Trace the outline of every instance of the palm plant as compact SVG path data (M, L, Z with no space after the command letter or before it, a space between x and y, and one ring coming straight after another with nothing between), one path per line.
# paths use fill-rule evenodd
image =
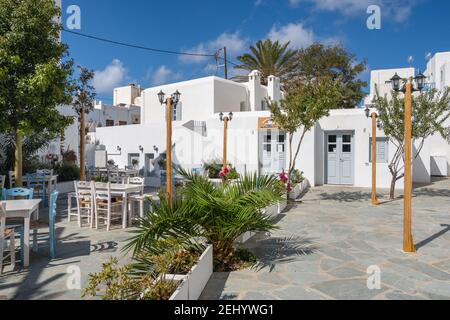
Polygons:
M279 187L278 181L275 177L265 176L249 175L239 178L237 183L216 186L204 177L178 169L180 173L187 182L186 186L180 190L178 198L171 202L162 194L159 207L152 203L152 210L140 221L140 225L125 249L134 251L134 255L138 257L143 251L161 253L161 243L166 243L166 239L176 239L181 242L191 243L194 241L203 239L206 243L212 244L214 249L214 259L216 270L226 270L235 260L234 255L236 251L234 244L236 239L241 235L247 232L270 232L277 228L274 219L262 213L262 209L281 200L283 191Z
M273 75L279 77L283 80L285 80L293 69L295 60L296 51L288 49L289 42L283 44L278 41L273 41L268 39L264 41L260 40L254 45L249 48L251 52L238 57L237 59L241 62L241 65L235 66L236 69L246 70L250 72L254 70L259 70L262 74L262 80L263 84L267 84L267 80L270 75Z

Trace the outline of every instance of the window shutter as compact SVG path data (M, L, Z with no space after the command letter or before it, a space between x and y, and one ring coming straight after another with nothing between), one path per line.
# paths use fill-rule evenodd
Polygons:
M180 101L177 105L176 112L176 121L181 121L182 119L182 104Z

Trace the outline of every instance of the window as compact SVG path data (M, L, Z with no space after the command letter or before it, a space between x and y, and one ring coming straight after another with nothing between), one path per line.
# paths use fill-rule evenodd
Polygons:
M387 138L377 138L377 163L388 163L389 161L389 139ZM369 153L369 162L372 163L372 139L370 139L370 143L369 144L370 148Z
M179 104L173 105L172 116L172 120L175 121L181 121L182 119L182 103L180 102L177 103Z
M106 127L111 127L115 125L114 122L114 120L108 120L110 119L106 120Z
M136 153L137 154L132 153L134 154L128 154L128 166L131 167L135 168L139 168L140 156L140 154Z
M127 125L127 121L119 121L119 126L123 126Z

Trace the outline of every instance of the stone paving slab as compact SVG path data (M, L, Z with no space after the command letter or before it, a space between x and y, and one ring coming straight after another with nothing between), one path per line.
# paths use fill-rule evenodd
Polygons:
M299 202L293 203L277 225L281 228L269 236L259 234L244 245L264 260L257 268L235 272L219 277L215 274L202 295L202 299L221 299L225 297L235 299L293 299L306 300L337 299L347 300L351 299L402 300L450 299L450 180L446 179L415 190L413 200L413 235L419 251L415 254L405 254L402 250L403 200L387 201L387 190L381 191L380 198L384 203L380 206L370 206L370 190L353 188L331 187L314 188ZM378 266L381 271L381 288L373 290L367 289L368 271L369 266ZM285 238L292 239L283 245Z

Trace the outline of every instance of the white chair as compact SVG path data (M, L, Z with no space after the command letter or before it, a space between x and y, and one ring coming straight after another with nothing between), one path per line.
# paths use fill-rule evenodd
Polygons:
M3 272L3 263L4 259L10 257L11 262L11 266L14 270L15 266L15 236L14 229L6 228L6 218L5 203L0 203L0 276ZM4 256L4 247L6 239L9 239L9 253Z
M71 217L74 216L78 218L78 207L77 205L73 206L72 207L73 201L77 199L77 194L76 192L72 192L67 194L68 206L68 221L71 222Z
M150 200L158 201L159 199L155 193L148 194L144 194L144 178L139 177L135 177L133 178L129 178L129 179L128 183L134 185L140 185L141 189L140 193L130 195L128 199L129 199L131 207L131 212L134 213L135 209L134 210L134 205L136 202L139 206L139 215L142 219L144 216L144 204L147 199L152 199Z
M124 203L123 201L116 198L113 199L111 195L111 183L94 183L95 207L95 228L98 229L99 220L104 220L108 232L110 229L112 220L116 220L123 219L122 215ZM117 212L118 213L115 217L113 214ZM121 210L115 210L119 208Z
M83 182L77 181L79 182L74 182L75 186L75 190L77 202L77 215L78 223L79 227L82 227L82 219L86 217L91 228L93 228L93 224L95 212L94 197L94 188L92 182ZM71 216L69 211L69 222Z
M13 171L9 171L9 188L12 189L16 186L15 179L15 172Z

